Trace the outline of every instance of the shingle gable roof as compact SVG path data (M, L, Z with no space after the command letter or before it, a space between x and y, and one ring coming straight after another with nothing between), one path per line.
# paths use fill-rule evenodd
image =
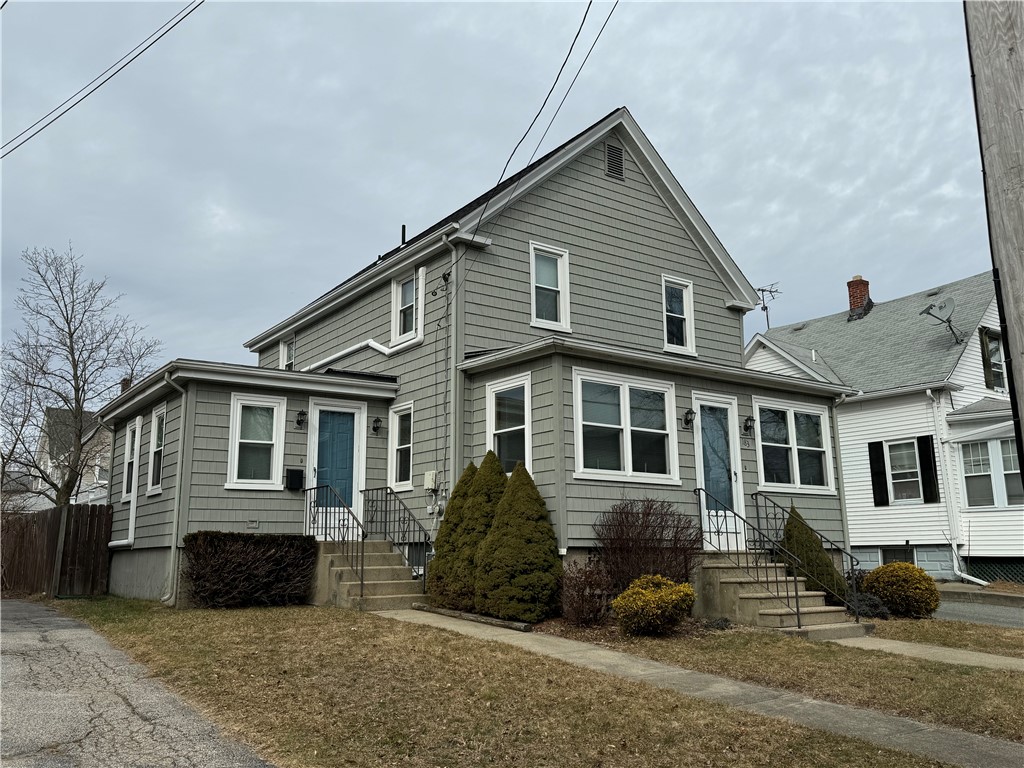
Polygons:
M848 311L771 329L763 335L796 356L793 350L802 352L801 362L810 366L810 350L847 385L869 393L947 380L967 346L968 337L974 332L995 296L991 271L966 278L889 301L876 302L870 312L860 319L848 322ZM956 306L951 321L964 337L963 343L957 344L946 326L920 312L930 304L938 304L952 297Z
M974 415L983 414L998 414L1011 412L1011 404L1008 400L1004 400L988 397L984 397L977 401L961 408L952 411L947 415L954 416Z

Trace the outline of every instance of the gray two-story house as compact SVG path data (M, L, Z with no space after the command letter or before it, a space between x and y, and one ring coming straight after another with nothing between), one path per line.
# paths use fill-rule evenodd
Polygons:
M115 514L111 592L174 600L182 535L201 529L288 533L313 532L307 488L329 485L359 519L367 492L387 489L430 531L436 530L447 494L465 465L494 449L508 470L523 461L546 499L563 555L592 547L594 520L622 498L649 496L670 500L712 530L719 507L743 517L756 490L797 506L815 527L840 543L847 539L841 506L832 403L852 390L840 384L795 378L743 368L743 317L757 302L755 291L627 110L621 108L244 344L259 357L256 367L175 360L111 402L99 415L115 433L111 485Z

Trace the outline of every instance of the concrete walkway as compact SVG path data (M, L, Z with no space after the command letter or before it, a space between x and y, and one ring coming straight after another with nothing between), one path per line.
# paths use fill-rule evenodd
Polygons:
M221 736L214 725L151 677L145 668L134 662L85 625L61 615L41 604L4 599L0 605L0 662L2 666L2 734L0 738L0 760L5 768L108 768L115 766L194 768L274 768L256 756L246 747Z
M884 747L900 750L947 764L975 768L1021 768L1024 764L1024 745L888 715L869 710L812 699L801 695L687 670L589 644L539 633L524 633L415 610L380 612L381 617L436 627L481 639L505 643L535 653L559 659L577 666L648 684L694 698L715 702L765 716L783 718L801 725L863 740Z
M849 638L830 641L841 645L875 651L879 651L945 663L1006 670L1024 673L1024 659L939 646L884 639L871 636L856 638Z

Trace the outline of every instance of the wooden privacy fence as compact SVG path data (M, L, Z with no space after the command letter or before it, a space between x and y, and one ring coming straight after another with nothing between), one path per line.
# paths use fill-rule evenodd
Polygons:
M112 522L112 507L107 505L69 505L33 513L5 513L0 520L2 544L0 548L0 579L4 591L36 593L43 592L61 597L98 595L106 592L110 558L108 547Z

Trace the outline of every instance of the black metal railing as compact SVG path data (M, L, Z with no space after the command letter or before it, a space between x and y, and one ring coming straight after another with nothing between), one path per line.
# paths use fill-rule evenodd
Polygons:
M794 612L798 628L802 627L799 586L797 581L779 573L784 566L775 560L781 555L794 562L800 563L800 559L780 546L772 536L716 498L703 488L696 488L693 492L698 499L698 505L701 510L701 524L705 543L716 550L741 570L769 595Z
M363 490L363 524L368 536L382 536L391 542L403 555L405 562L421 580L422 591L426 592L426 579L428 563L430 558L431 540L429 533L399 496L389 487Z
M833 597L843 603L858 623L860 606L857 597L857 584L856 571L860 563L859 559L841 545L815 529L799 517L790 517L788 509L778 503L762 492L754 492L750 495L754 502L757 525L774 539L777 549L781 549L781 542L784 537L787 522L791 522L818 539L826 553L833 557L838 554L841 561L840 575L848 590L846 594L838 595L831 585L823 583L815 574L798 563L792 566L794 573L805 578L817 588L825 591Z
M335 489L327 484L304 489L309 533L320 540L334 542L338 546L336 554L344 558L348 565L359 577L359 595L361 599L364 595L365 552L364 544L367 534L365 529L354 512L344 501Z

